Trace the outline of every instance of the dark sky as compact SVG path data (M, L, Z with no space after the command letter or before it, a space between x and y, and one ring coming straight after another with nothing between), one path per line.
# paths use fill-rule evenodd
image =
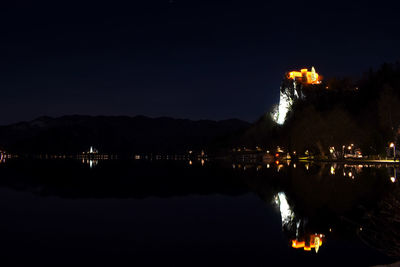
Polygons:
M326 77L346 75L358 75L370 67L376 67L385 62L393 62L400 59L400 18L397 6L382 1L369 4L365 1L344 3L336 2L282 1L272 4L268 1L198 1L194 0L132 1L123 4L116 1L100 2L48 1L17 1L10 4L0 4L0 79L1 101L0 124L29 120L42 115L57 116L70 114L171 116L178 118L203 119L223 119L235 117L253 122L274 103L278 101L280 82L283 74L288 70L314 66L318 72Z

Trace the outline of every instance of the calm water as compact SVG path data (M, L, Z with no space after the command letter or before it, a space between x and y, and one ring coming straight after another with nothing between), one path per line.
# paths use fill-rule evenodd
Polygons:
M105 161L90 165L75 160L33 161L15 160L0 164L0 260L2 266L26 266L34 264L45 266L255 266L306 264L363 266L392 263L399 259L397 242L400 230L393 217L398 211L395 200L399 201L397 174L393 168L376 168L364 166L316 165L247 165L206 162L204 166L196 162L192 166L184 162Z

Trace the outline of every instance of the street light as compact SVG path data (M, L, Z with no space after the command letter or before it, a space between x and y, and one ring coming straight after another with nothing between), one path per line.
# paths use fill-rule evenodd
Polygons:
M394 162L395 160L396 154L395 145L392 141L390 144L390 148L393 148L393 152Z

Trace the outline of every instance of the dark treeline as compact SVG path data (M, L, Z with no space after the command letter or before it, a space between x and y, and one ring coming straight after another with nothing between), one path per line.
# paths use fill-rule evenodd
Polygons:
M348 77L327 79L320 84L302 87L305 97L294 102L286 117L283 127L275 124L271 117L270 112L264 115L249 129L242 135L232 142L232 145L264 146L268 147L279 145L291 150L295 150L302 153L306 150L323 156L327 154L331 146L338 148L352 143L361 148L364 154L372 155L385 154L389 142L398 142L400 131L400 61L392 64L385 63L377 70L370 70L357 80Z
M163 117L159 118L151 118L143 116L130 117L126 116L88 116L75 115L56 118L42 117L32 121L18 123L0 127L0 149L4 149L9 152L24 155L52 153L78 154L88 150L90 146L94 146L102 153L113 153L121 155L129 155L146 152L185 153L189 150L199 150L204 149L216 138L225 136L249 127L250 123L235 119L219 121L204 120L196 121Z

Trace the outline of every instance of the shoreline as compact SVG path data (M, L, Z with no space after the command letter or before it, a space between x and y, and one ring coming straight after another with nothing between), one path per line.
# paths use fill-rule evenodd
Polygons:
M338 163L363 164L382 164L380 163L396 165L400 164L400 161L398 160L393 160L387 159L379 160L355 159L349 159L351 160L345 159L334 160L324 159L298 159L299 162L319 162L334 163Z

